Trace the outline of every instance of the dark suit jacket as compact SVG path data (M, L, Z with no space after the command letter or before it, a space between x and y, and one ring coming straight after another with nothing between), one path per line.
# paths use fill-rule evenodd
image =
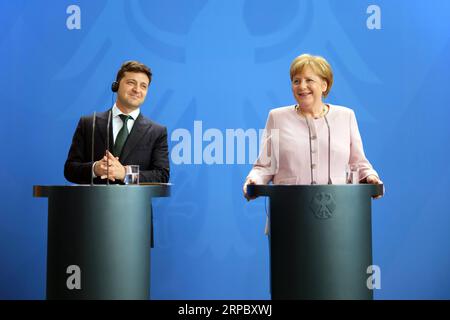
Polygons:
M168 153L167 132L166 128L146 118L140 113L134 124L121 153L119 160L122 165L139 165L140 169L140 182L158 182L167 183L169 180L169 164ZM92 126L93 116L87 116L81 118L76 129L64 168L64 175L68 181L79 184L89 184L91 180L92 166L93 164L91 156ZM94 161L98 161L104 156L107 142L106 137L108 115L108 111L101 113L97 113L96 120L94 147ZM112 118L110 124L109 136L110 150L113 150ZM95 178L93 183L102 184L106 183L106 179Z

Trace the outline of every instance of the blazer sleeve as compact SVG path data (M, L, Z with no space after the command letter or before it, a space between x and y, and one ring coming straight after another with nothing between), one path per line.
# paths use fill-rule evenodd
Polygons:
M278 155L276 151L279 150L278 139L278 130L275 129L273 115L271 111L269 113L264 132L263 138L261 142L260 153L258 158L254 164L252 169L245 180L251 178L258 184L266 184L270 182L273 178L276 173L278 166Z
M150 170L140 170L140 182L153 182L168 183L170 176L170 169L168 153L167 128L163 127L160 132L153 146L149 169Z
M349 164L358 166L359 170L359 176L360 180L364 179L370 175L375 175L379 177L377 173L367 159L364 152L363 145L356 118L354 111L352 109L350 117L350 157Z
M89 160L85 152L87 145L86 139L88 138L86 134L86 128L88 124L86 118L82 117L79 121L75 132L73 137L72 142L64 168L64 175L67 180L73 183L81 184L85 184L90 183L93 162Z

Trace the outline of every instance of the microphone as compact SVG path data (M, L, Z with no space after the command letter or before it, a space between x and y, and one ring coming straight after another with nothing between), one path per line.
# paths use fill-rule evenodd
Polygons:
M94 140L95 131L96 113L94 110L93 119L92 131L91 146L91 160L94 165L94 144L95 138ZM91 168L91 186L93 186L94 170L94 168Z
M107 130L106 141L107 141L106 146L106 151L110 152L109 151L109 135L110 129L111 113L111 109L108 114L107 126ZM109 185L109 158L107 155L107 183L105 184ZM105 153L106 155L106 152Z

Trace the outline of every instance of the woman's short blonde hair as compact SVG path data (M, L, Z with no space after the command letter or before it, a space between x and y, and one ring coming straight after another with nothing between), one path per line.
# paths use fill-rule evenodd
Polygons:
M325 81L327 82L327 88L323 95L325 97L327 96L331 89L333 82L333 73L330 64L323 57L319 56L315 56L308 54L302 54L294 59L290 67L290 76L291 82L296 74L301 73L306 66L310 66L314 73L315 73Z

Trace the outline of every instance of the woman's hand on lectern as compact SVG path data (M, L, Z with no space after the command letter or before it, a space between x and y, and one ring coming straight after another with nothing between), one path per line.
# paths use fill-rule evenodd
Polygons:
M252 200L256 198L255 196L250 197L247 192L247 185L252 184L256 184L256 180L255 182L254 180L250 178L248 179L247 179L243 186L243 190L244 196L247 200L248 201Z
M370 175L366 177L366 180L367 184L383 184L383 183L377 176L373 175ZM379 196L375 196L374 199L378 199L382 197L384 195L377 195Z

